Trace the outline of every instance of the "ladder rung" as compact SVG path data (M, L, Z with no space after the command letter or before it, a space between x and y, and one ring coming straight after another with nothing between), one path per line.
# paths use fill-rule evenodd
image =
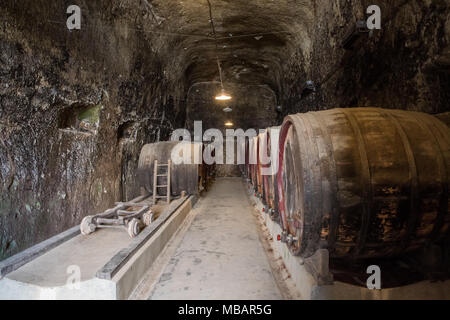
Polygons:
M155 159L154 176L153 178L154 180L153 186L154 190L153 198L155 203L156 203L156 199L166 199L168 203L169 202L171 197L170 192L169 193L171 183L170 179L171 171L171 164L170 159L167 164L160 164ZM164 196L161 196L157 194L157 189L160 188L167 188L168 194ZM158 177L166 177L167 181L162 182L167 184L165 185L158 185ZM159 170L157 169L161 167L165 167L168 169L166 170Z

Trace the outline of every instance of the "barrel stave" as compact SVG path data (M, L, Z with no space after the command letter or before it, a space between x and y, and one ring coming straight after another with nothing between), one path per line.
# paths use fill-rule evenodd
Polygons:
M181 142L173 141L168 141L143 145L141 152L138 167L138 179L141 187L144 187L149 193L153 193L153 183L154 161L157 160L159 164L167 164L170 159L171 159L172 151L176 146L181 146ZM183 143L183 145L191 150L191 164L177 164L172 161L171 176L171 191L172 195L180 195L182 191L186 191L189 194L196 194L199 189L199 176L200 178L203 164L195 164L194 159L194 153L199 151L199 144L189 144ZM163 188L157 191L162 195L166 195L166 190ZM164 184L166 177L160 177L160 184ZM163 167L158 171L164 173L167 169Z
M362 258L394 255L421 247L431 242L448 238L449 223L448 202L449 135L448 128L433 117L420 113L371 108L356 108L352 109L339 109L288 116L283 123L280 139L283 154L280 158L279 182L280 200L279 204L284 228L298 240L290 246L294 254L309 256L325 244L333 257L343 257Z

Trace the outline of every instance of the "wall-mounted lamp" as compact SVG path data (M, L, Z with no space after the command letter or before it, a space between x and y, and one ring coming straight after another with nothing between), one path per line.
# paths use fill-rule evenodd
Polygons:
M229 121L225 122L225 126L230 127L231 127L235 124L232 123L234 122Z

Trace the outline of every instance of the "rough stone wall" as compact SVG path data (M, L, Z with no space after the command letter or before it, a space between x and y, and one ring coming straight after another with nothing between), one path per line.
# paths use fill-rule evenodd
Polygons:
M450 64L450 19L448 2L439 0L352 1L344 0L333 1L316 0L311 9L315 17L303 37L296 40L297 46L284 65L285 71L280 79L280 101L283 106L283 111L280 119L286 114L339 107L348 107L371 106L402 109L436 113L450 110L449 102L450 82L449 74ZM375 31L371 37L367 34L363 34L352 50L345 50L342 46L342 40L351 25L365 17L366 7L375 3L381 7L382 21L382 30ZM306 80L314 80L317 92L302 96L301 92Z
M102 211L118 200L126 200L137 196L139 191L135 184L136 167L141 146L146 143L167 139L172 128L184 123L183 107L179 103L179 92L183 91L181 84L172 81L176 77L170 68L170 59L156 52L155 47L161 48L165 44L159 37L142 31L153 28L159 21L143 7L136 6L135 1L78 1L83 14L81 31L66 29L66 10L71 1L2 1L0 14L0 260L79 223L84 216Z

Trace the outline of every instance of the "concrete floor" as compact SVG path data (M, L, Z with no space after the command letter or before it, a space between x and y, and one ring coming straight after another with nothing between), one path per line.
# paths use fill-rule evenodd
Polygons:
M259 239L255 218L252 214L253 208L248 197L243 180L239 178L219 178L205 197L194 208L195 218L182 237L180 243L164 267L151 291L149 299L279 299L283 298L271 271L267 256Z
M89 236L79 235L71 239L11 273L7 277L12 280L43 287L61 286L66 284L69 276L68 271L68 266L78 266L81 273L81 281L85 281L94 278L97 271L113 256L121 249L128 246L132 241L125 229L99 229Z

